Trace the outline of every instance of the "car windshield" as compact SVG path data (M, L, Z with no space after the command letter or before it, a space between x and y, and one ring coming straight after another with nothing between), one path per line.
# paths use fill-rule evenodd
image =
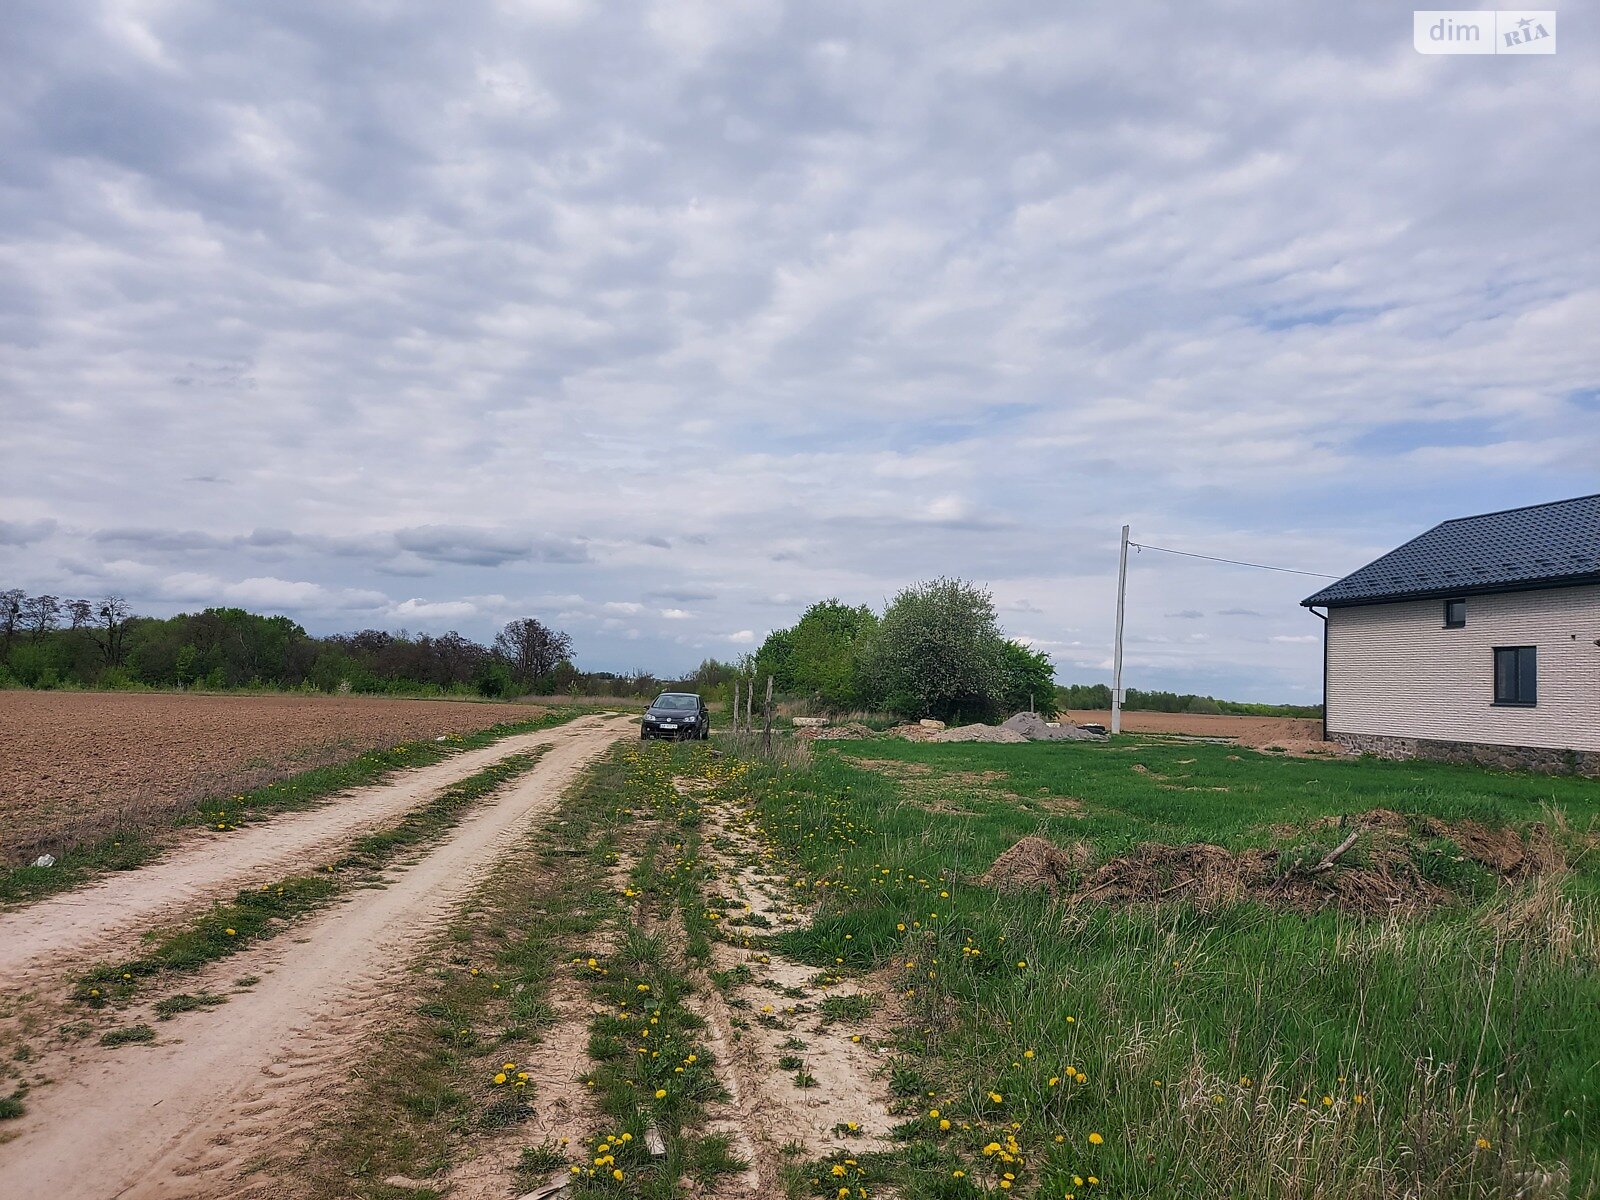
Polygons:
M692 695L666 694L657 698L651 706L654 711L675 712L685 712L694 711L697 706L697 697Z

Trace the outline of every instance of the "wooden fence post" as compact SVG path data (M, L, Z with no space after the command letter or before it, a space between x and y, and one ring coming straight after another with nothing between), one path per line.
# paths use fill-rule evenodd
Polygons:
M764 731L763 754L767 756L771 755L772 731L772 712L773 676L769 674L766 687L764 707Z
M737 734L738 726L738 718L740 694L740 687L738 679L734 679L732 686L732 697L730 726L733 733Z

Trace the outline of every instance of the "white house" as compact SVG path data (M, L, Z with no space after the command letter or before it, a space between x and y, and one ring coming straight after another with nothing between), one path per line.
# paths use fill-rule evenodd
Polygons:
M1324 617L1325 735L1352 748L1389 757L1422 757L1600 776L1600 494L1446 521L1301 602Z

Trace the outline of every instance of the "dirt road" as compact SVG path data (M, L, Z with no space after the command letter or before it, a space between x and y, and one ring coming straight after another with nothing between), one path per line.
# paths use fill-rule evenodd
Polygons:
M342 1075L350 1056L360 1054L361 1034L387 1016L387 1003L399 992L418 939L435 929L536 818L554 809L562 790L586 764L634 728L626 718L584 720L561 730L536 766L501 795L478 809L412 866L388 872L388 886L364 890L297 927L293 938L278 938L230 959L193 986L204 987L249 972L262 980L215 1010L161 1029L166 1036L154 1045L84 1046L54 1069L55 1082L30 1094L27 1115L10 1125L18 1136L0 1147L0 1196L84 1200L243 1195L234 1177L286 1133L288 1116ZM501 754L515 749L508 740L494 748Z
M138 871L113 875L100 883L70 892L0 916L0 980L15 981L48 969L57 962L99 956L134 934L248 884L315 870L324 855L362 833L395 819L433 792L470 775L511 753L588 737L607 724L598 714L545 730L504 739L484 748L460 753L431 766L410 771L389 782L348 792L319 808L226 832L203 832L161 860Z

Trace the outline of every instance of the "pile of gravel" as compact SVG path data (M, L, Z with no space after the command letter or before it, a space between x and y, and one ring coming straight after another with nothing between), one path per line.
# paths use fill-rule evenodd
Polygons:
M1029 740L1017 731L1001 726L992 726L979 723L943 730L936 733L928 740L939 743L966 742L1020 743Z
M1000 728L1016 731L1025 740L1036 741L1072 740L1076 741L1103 740L1104 736L1080 728L1067 721L1054 725L1048 723L1035 712L1021 712L1008 719Z

